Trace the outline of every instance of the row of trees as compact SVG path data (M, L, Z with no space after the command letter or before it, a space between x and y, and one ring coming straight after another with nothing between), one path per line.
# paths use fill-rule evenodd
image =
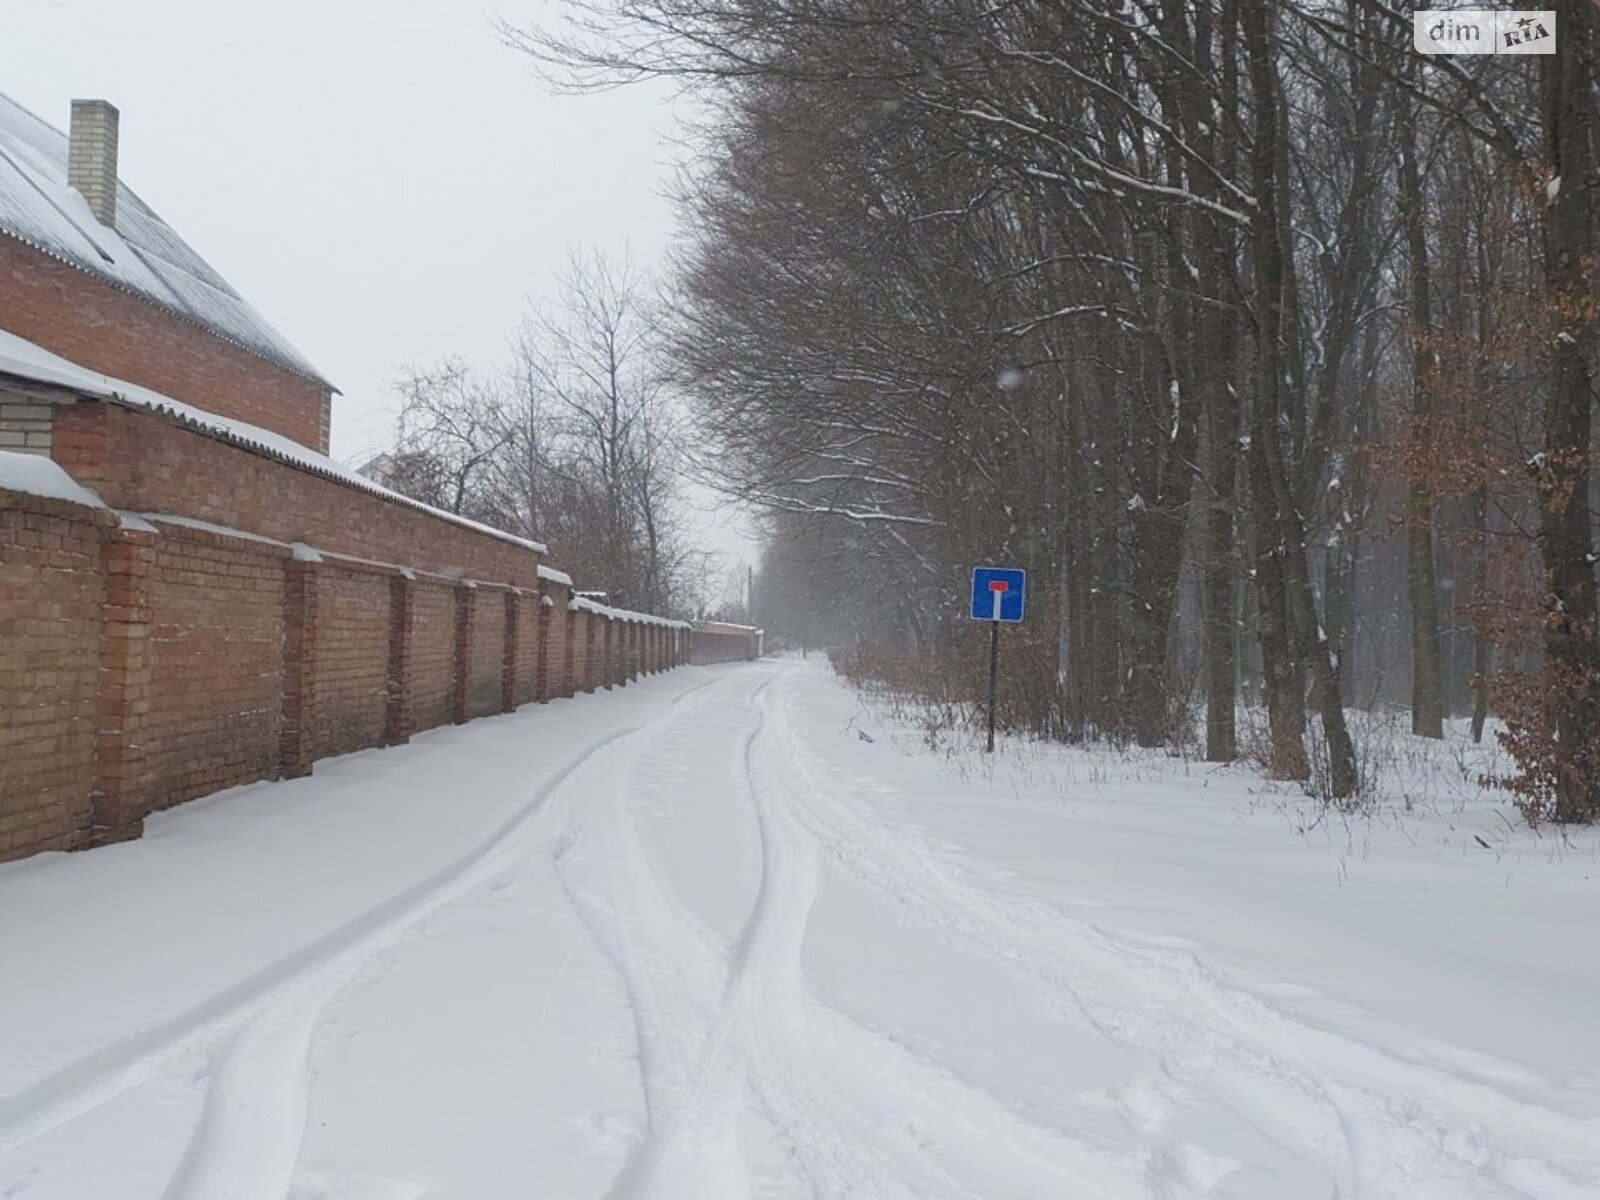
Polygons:
M681 494L682 430L668 395L656 347L660 315L653 288L630 261L575 254L560 281L555 302L524 321L505 368L488 374L457 360L405 371L395 383L401 409L394 445L367 468L380 482L436 506L549 545L554 559L585 588L606 592L611 602L661 614L689 612L706 589L708 565L683 536Z
M1201 708L1208 759L1238 756L1237 701L1265 707L1274 775L1302 780L1313 772L1307 725L1315 721L1329 796L1348 801L1361 785L1344 711L1351 703L1408 702L1416 734L1437 738L1450 711L1502 715L1528 816L1581 821L1600 813L1600 639L1597 635L1592 441L1596 340L1596 12L1593 0L1557 3L1557 53L1540 57L1425 58L1412 50L1411 14L1378 0L573 0L564 24L503 32L567 87L670 74L696 89L706 104L702 169L683 187L689 232L672 332L674 358L730 490L772 513L762 619L804 638L864 637L943 655L961 640L966 566L996 560L1030 566L1054 684L1033 717L1040 728L1162 744Z

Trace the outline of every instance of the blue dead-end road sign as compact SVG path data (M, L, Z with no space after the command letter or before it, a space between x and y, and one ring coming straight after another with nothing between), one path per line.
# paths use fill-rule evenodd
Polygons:
M978 566L973 568L970 617L976 620L1020 623L1023 619L1026 572L1019 568Z

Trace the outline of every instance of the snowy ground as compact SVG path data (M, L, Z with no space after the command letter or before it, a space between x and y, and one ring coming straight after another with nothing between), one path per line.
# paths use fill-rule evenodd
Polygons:
M916 734L862 703L814 660L693 669L319 765L315 778L238 790L158 818L142 843L0 867L0 1197L30 1200L335 1200L816 1197L1024 1198L1600 1197L1600 852L1592 835L1568 842L1508 827L1482 799L1454 799L1354 824L1325 821L1243 769L1215 770L1164 758L1011 747L992 767L919 749Z

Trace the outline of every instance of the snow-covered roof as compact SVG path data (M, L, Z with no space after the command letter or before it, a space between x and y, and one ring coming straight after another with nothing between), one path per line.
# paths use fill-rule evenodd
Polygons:
M68 136L0 93L0 232L153 303L280 367L332 389L332 385L168 225L120 180L117 185L115 230L99 224L81 195L68 185Z
M0 375L65 388L72 393L165 414L188 427L312 473L426 513L437 518L543 555L547 546L431 506L384 487L357 472L286 437L251 424L198 409L154 391L92 371L6 331L0 329Z

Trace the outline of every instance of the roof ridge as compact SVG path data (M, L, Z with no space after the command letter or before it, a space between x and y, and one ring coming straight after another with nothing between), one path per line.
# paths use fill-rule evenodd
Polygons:
M225 278L121 178L117 179L118 219L115 226L85 225L93 217L77 203L69 181L70 137L13 98L0 91L0 232L136 297L294 375L334 391L339 390Z

